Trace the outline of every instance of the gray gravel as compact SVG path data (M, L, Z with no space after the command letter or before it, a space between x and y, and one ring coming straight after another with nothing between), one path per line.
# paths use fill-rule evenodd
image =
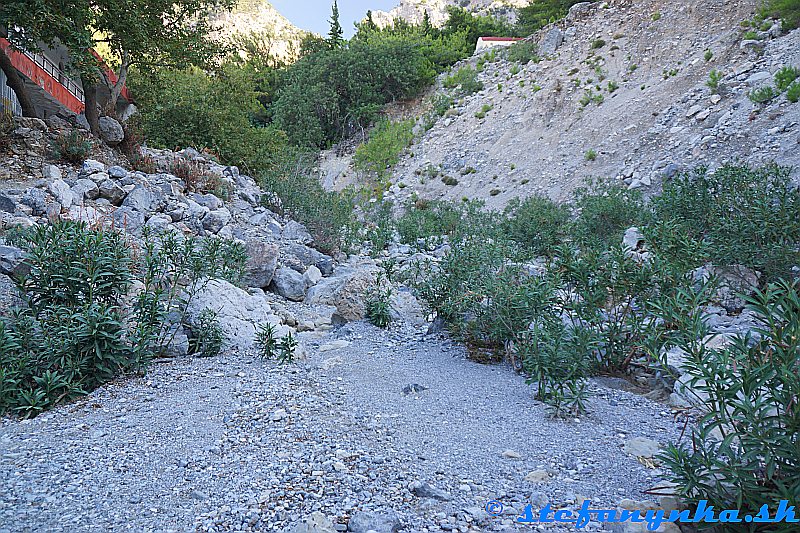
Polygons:
M344 530L349 517L359 510L399 516L405 531L516 531L512 518L530 501L570 507L582 498L613 506L623 498L646 499L641 492L657 483L661 471L647 468L621 451L625 441L641 435L664 443L678 438L679 428L666 407L639 396L594 383L589 415L579 420L552 421L522 378L505 366L482 365L466 360L463 347L406 326L384 332L364 323L351 323L322 336L306 334L311 360L284 367L242 354L153 365L147 376L126 379L107 385L86 398L29 421L1 420L0 430L0 531L278 531L314 511L322 511ZM490 517L482 510L488 500L500 500L505 506L504 516ZM537 469L548 480L537 484L523 478Z

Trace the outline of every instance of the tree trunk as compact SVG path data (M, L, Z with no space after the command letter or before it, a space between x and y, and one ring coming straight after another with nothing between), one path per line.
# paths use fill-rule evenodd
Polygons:
M37 118L37 114L34 106L23 80L18 73L16 69L12 64L10 59L3 49L0 49L0 68L4 73L7 79L7 85L13 90L22 109L22 113L24 117Z
M109 91L109 100L106 107L109 114L115 118L117 118L117 103L123 89L124 89L129 69L129 63L127 58L127 54L123 51L123 58L119 70L116 83L112 82L107 74L103 72L104 81Z
M82 76L81 79L84 94L85 116L89 124L91 133L95 136L99 136L99 115L97 105L97 84L95 80L86 76Z

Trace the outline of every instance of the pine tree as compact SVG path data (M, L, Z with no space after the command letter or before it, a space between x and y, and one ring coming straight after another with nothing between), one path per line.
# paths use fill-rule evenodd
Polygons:
M432 29L432 26L429 12L425 9L422 22L422 26L423 32L425 35L429 35Z
M332 15L330 21L330 28L328 42L331 48L338 48L344 43L343 32L339 19L339 13L337 0L334 0L332 7Z

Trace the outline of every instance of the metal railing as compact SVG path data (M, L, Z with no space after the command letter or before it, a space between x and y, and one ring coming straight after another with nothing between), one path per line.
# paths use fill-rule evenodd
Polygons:
M21 116L22 112L21 108L14 92L6 85L6 78L3 72L0 70L0 115L7 114L17 116Z
M24 54L32 60L39 67L55 79L71 93L75 97L82 102L84 101L84 94L82 88L64 72L58 68L55 64L42 54L24 51Z

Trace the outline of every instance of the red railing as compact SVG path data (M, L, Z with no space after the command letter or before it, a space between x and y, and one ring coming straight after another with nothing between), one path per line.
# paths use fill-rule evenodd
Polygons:
M0 47L6 52L15 68L24 75L31 80L67 108L76 113L84 112L84 93L79 85L42 54L36 53L14 51L7 39L0 37ZM92 53L98 61L106 76L112 83L116 83L118 79L115 72L109 68L98 54L92 49ZM121 94L124 99L131 100L127 87L123 87Z

